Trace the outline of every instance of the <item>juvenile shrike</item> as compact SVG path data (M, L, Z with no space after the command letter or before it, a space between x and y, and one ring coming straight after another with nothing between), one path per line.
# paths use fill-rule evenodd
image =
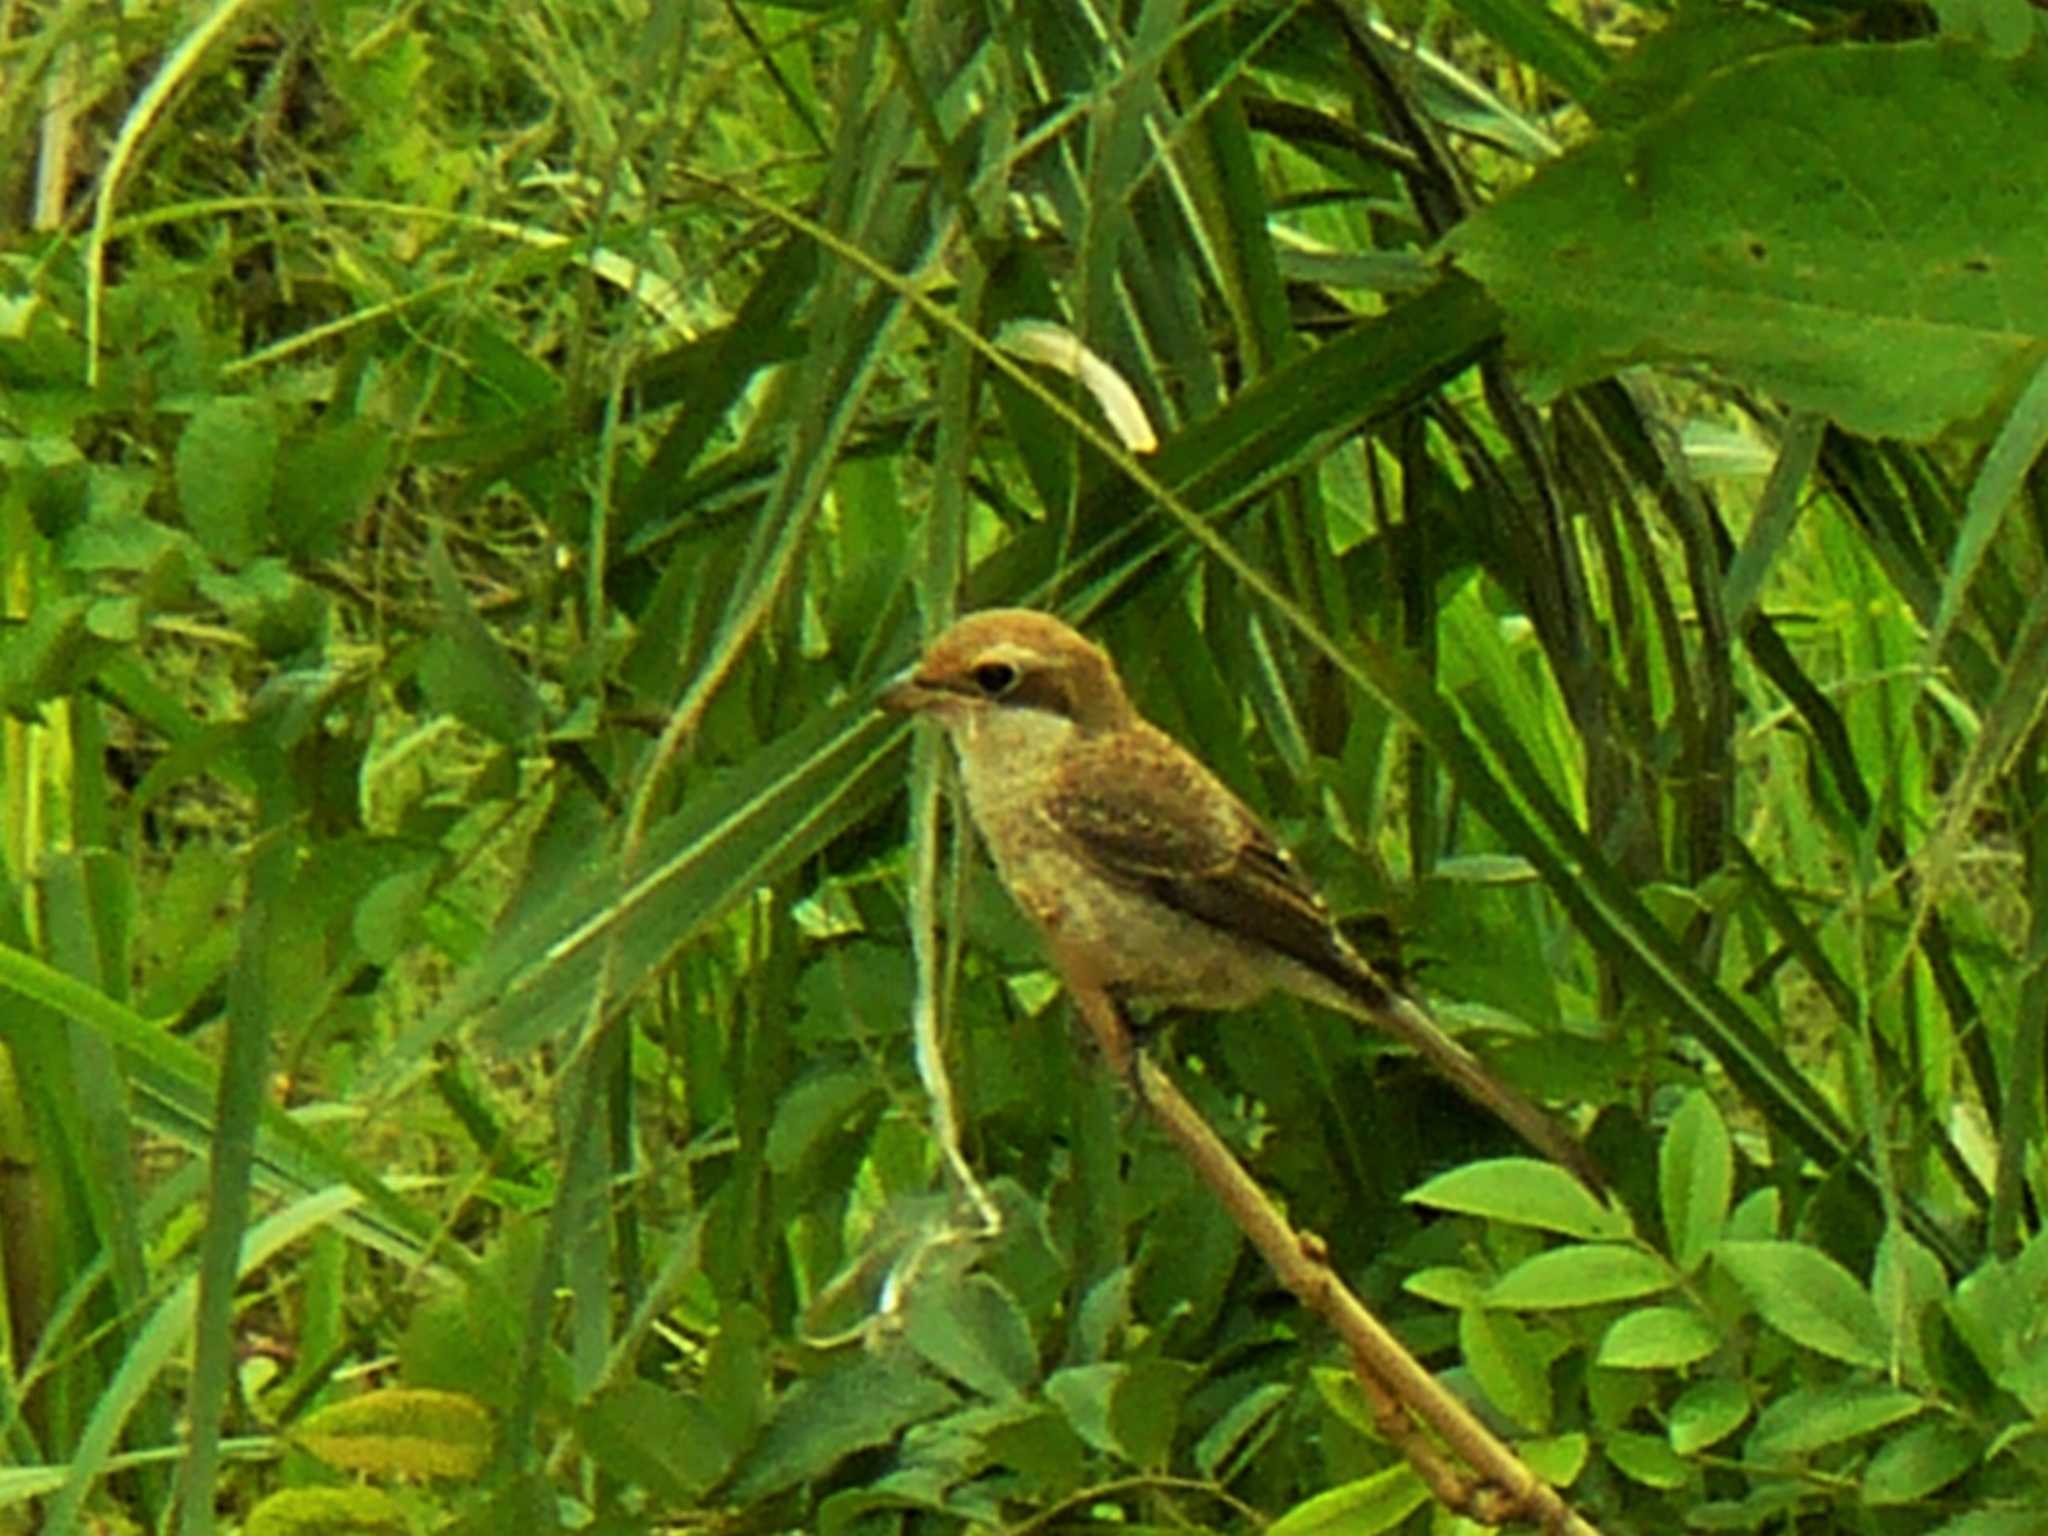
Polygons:
M879 702L886 711L925 716L947 730L955 749L969 811L1006 887L1062 954L1117 998L1206 1010L1245 1007L1277 988L1362 1019L1407 1044L1468 1097L1503 1120L1539 1151L1596 1185L1601 1182L1581 1144L1561 1124L1491 1072L1357 955L1340 935L1323 903L1252 812L1185 748L1136 713L1107 654L1057 618L1029 609L993 609L970 615L949 628Z

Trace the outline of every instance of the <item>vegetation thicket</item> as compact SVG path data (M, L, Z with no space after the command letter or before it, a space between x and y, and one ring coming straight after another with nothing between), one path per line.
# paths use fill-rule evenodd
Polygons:
M2021 1535L2048 1509L2048 1174L2040 1157L2048 996L2048 474L2048 46L2027 0L1783 0L1747 5L1225 3L262 5L46 4L0 12L0 1530L948 1532L1453 1529L1357 1398L1338 1345L1284 1293L1080 1039L1041 957L951 812L941 754L871 708L879 684L955 611L1000 602L1052 608L1111 647L1140 703L1278 827L1344 916L1400 934L1399 962L1444 1023L1583 1126L1617 1189L1600 1205L1347 1022L1290 1003L1176 1024L1160 1047L1178 1082L1396 1332L1598 1528ZM1105 376L1131 391L1157 449L1102 409Z

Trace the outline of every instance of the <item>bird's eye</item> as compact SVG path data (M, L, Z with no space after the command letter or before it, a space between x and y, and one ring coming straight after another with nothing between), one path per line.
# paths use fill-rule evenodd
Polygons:
M998 697L1010 690L1017 682L1019 674L1014 666L1003 662L987 661L976 666L972 673L974 684L988 697Z

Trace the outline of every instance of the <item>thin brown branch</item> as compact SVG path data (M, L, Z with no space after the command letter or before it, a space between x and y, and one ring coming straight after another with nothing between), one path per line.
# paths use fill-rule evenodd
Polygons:
M1072 954L1057 954L1072 997L1110 1069L1133 1084L1143 1104L1266 1260L1279 1280L1341 1337L1351 1354L1355 1375L1374 1408L1376 1423L1446 1508L1488 1525L1524 1523L1571 1536L1596 1536L1598 1532L1431 1375L1337 1276L1321 1238L1295 1230L1158 1064L1135 1050L1117 1007L1105 991L1074 965ZM1433 1431L1452 1454L1447 1457L1424 1431Z

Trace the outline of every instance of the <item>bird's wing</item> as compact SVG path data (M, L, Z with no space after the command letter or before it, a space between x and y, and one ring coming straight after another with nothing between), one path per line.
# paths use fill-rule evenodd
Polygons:
M1266 944L1375 1004L1384 989L1337 935L1326 907L1257 818L1202 765L1161 732L1145 726L1084 743L1068 754L1041 805L1048 822L1111 880L1144 890L1165 904L1233 934Z
M1363 1010L1363 1016L1411 1048L1475 1102L1498 1116L1539 1150L1572 1171L1595 1192L1605 1187L1603 1176L1573 1134L1441 1030L1414 1002L1390 986L1339 937L1324 905L1256 817L1197 761L1155 728L1143 726L1081 743L1069 751L1040 807L1052 828L1107 878L1147 892L1163 903L1243 939L1264 943L1334 985Z

